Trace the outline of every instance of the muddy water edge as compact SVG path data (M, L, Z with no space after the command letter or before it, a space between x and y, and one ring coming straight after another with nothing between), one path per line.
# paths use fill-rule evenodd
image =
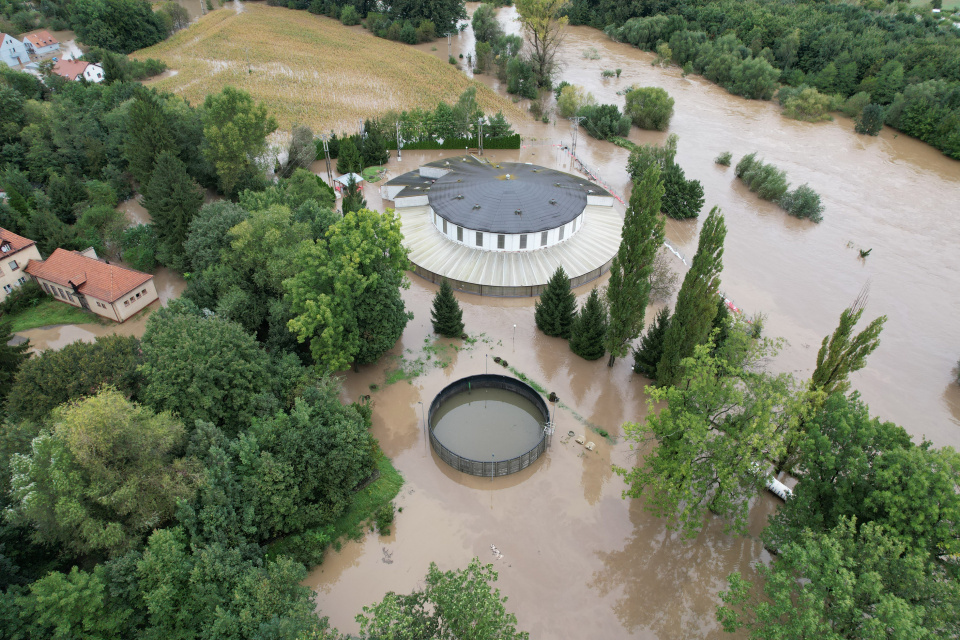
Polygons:
M622 500L623 484L610 465L632 466L639 454L620 438L620 424L645 418L644 379L631 373L628 361L588 363L571 354L566 344L535 331L532 300L483 298L459 294L469 334L485 333L472 348L447 353L444 366L427 366L424 376L383 387L387 375L403 359L425 358L423 342L435 343L429 324L429 306L435 287L411 274L413 285L404 295L415 317L389 359L346 376L346 394L352 398L373 391L375 435L407 479L396 505L403 508L389 538L371 534L331 555L304 582L318 591L318 610L342 631L356 632L355 614L390 590L406 593L419 586L431 560L445 570L466 565L472 555L494 563L510 608L533 638L616 637L725 637L713 617L718 594L732 570L754 577L753 563L770 561L756 537L778 504L772 496L761 496L753 507L749 537L729 537L712 517L698 539L686 542L671 534L636 501ZM887 129L874 139L854 134L849 119L812 125L783 118L773 103L742 100L697 77L650 65L653 57L588 28L571 28L559 54L560 78L585 87L603 103L624 104L617 92L633 84L664 87L676 101L675 114L667 133L631 131L632 141L661 143L671 132L680 135L678 162L705 186L706 207L721 206L728 226L723 273L724 292L748 313L766 313L766 332L789 341L770 368L805 378L812 372L819 343L865 284L871 285L866 317L889 316L879 349L852 381L874 413L940 445L960 446L960 393L954 379L958 349L951 339L959 330L960 222L948 210L960 197L960 166L928 146ZM495 354L560 397L567 408L558 411L556 435L549 452L525 472L504 478L475 478L451 470L427 448L420 411L452 379L496 369ZM821 225L792 219L773 205L758 199L712 158L730 150L736 160L751 151L785 170L794 187L807 182L822 195L826 210ZM488 154L497 160L530 162L570 170L570 160L557 146L571 140L567 121L543 124L532 120L514 126L526 137L524 150ZM591 139L581 130L577 154L616 191L628 196L627 150ZM667 238L688 259L695 253L699 222L668 222ZM406 152L401 161L391 157L388 178L450 153ZM473 52L470 29L451 39L453 57ZM597 452L589 453L565 436L569 430L598 442ZM516 32L515 9L503 8L499 17L506 30ZM441 40L419 48L446 60L448 44ZM375 185L367 185L367 203L382 206ZM622 68L621 78L601 79L601 70ZM608 431L615 438L601 439L583 420ZM499 90L497 78L477 74L476 78ZM600 60L582 57L588 47L597 48ZM580 300L602 279L577 290ZM495 561L489 545L496 545L504 557ZM866 260L859 259L860 249L874 249Z

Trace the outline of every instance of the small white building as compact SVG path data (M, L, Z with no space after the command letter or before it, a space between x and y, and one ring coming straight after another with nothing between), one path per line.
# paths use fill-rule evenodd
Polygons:
M90 82L99 83L103 81L104 77L104 73L103 69L100 65L78 60L58 60L53 67L53 73L69 80L78 81L82 79Z
M24 45L28 52L33 55L44 55L58 51L60 48L60 42L47 30L42 30L34 33L24 35L22 39Z
M30 62L29 54L23 42L5 33L0 33L0 59L11 67Z

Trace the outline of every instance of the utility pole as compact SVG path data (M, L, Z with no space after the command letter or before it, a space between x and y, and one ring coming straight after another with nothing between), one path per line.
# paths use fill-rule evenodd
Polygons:
M334 186L333 181L331 162L328 143L329 135L324 133L319 136L322 142L325 156L327 176L329 185L332 187Z
M569 118L573 123L571 127L572 131L572 139L571 152L574 157L576 156L576 148L578 135L578 131L580 122L587 118L580 116L575 116L570 118Z
M482 129L484 122L483 116L478 119L478 139L479 155L482 156L483 154L483 133Z
M398 120L396 123L396 130L397 148L398 152L397 156L398 160L402 160L402 150L401 127L401 122Z
M452 36L449 32L447 35L448 51L448 58L452 57L452 48L451 50L452 42Z

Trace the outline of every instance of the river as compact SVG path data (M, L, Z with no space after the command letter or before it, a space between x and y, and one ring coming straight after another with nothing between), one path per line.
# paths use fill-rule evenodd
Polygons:
M587 430L571 411L560 410L552 449L528 470L507 478L480 479L453 472L426 448L420 411L451 379L495 369L494 354L559 395L584 418L618 436L622 422L644 419L644 381L621 359L612 369L574 357L565 343L535 330L532 300L480 298L459 293L467 332L484 335L471 350L451 354L447 366L430 368L422 377L377 389L398 358L415 359L430 334L429 307L435 287L413 276L413 285L403 296L416 315L389 359L346 376L347 396L374 395L374 433L405 479L391 536L371 534L331 555L303 583L317 590L318 611L342 631L356 632L355 614L390 590L406 594L420 585L431 560L445 570L465 566L472 555L495 564L507 606L533 638L727 638L713 616L726 576L735 570L755 578L754 563L771 559L756 538L778 501L769 495L759 497L751 513L750 536L732 537L712 517L696 541L682 542L636 502L622 500L623 482L611 472L611 464L631 466L638 455L621 438L612 443ZM841 312L867 284L871 295L862 324L883 313L889 317L878 349L851 381L877 416L903 425L917 440L925 436L938 445L960 446L960 387L955 383L960 302L955 294L960 276L959 221L948 213L960 198L960 164L922 143L885 128L879 137L856 136L849 119L813 124L785 119L773 103L744 100L694 75L683 79L679 69L651 67L652 55L612 41L595 29L571 27L558 57L561 79L586 87L602 103L624 104L617 92L632 84L664 87L677 102L668 132L630 131L633 142L662 142L670 132L680 135L678 163L704 186L707 207L721 206L728 226L724 257L723 292L748 313L764 312L766 332L789 342L769 367L805 378L811 374L821 339L834 330ZM794 186L807 183L821 195L826 208L821 225L791 218L773 204L758 199L712 158L724 151L733 152L734 162L751 151L785 170ZM569 160L553 145L571 140L569 122L538 123L531 119L514 127L525 135L525 149L490 156L569 169ZM616 192L629 193L625 149L591 139L581 130L578 153ZM687 258L694 254L700 222L668 221L667 238ZM427 160L423 152L406 152L401 163L392 157L388 179ZM470 29L452 38L453 56L473 50ZM563 436L571 430L598 443L593 454ZM420 49L446 60L447 42L418 45ZM513 32L515 9L503 8L499 20ZM622 68L621 78L601 79L601 70ZM597 49L599 61L582 57L589 46ZM367 197L372 206L380 202L371 184ZM599 281L577 290L580 301ZM499 91L495 77L476 76ZM495 544L504 557L496 561L489 547ZM859 258L860 249L873 249L866 259Z

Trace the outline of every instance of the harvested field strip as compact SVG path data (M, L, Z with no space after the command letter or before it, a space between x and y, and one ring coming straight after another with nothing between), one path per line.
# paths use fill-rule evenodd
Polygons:
M409 46L374 37L359 27L348 28L335 21L306 12L249 3L240 14L228 8L212 12L187 29L153 47L131 54L135 59L159 58L178 74L154 82L156 88L181 95L194 105L228 85L249 92L256 100L264 102L283 130L302 122L317 131L333 129L353 132L359 119L379 115L391 109L434 108L439 101L453 102L471 84L477 87L478 104L489 114L502 110L509 120L517 121L525 116L515 105L481 84L472 82L449 64Z

